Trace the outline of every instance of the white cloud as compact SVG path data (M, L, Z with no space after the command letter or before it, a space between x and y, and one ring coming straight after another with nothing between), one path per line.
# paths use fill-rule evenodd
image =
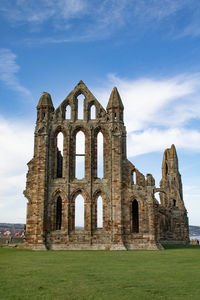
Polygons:
M14 25L28 25L29 30L37 27L44 29L46 24L48 27L48 32L45 36L34 39L28 39L28 43L66 43L74 41L83 41L104 39L108 37L119 28L129 28L134 36L147 30L156 28L159 30L162 22L165 34L173 31L172 37L181 37L191 34L192 36L199 35L199 29L200 22L198 17L193 20L195 15L200 8L200 4L198 0L142 0L138 1L118 0L104 0L100 1L78 0L40 0L36 1L30 0L19 0L14 4L7 1L3 0L0 8L0 12L7 21ZM177 21L179 19L174 17L177 15L184 15L185 10L188 14L188 23L181 27L181 33ZM61 36L54 33L58 31L62 32ZM191 26L192 30L189 29Z
M56 2L52 0L40 0L36 1L28 0L18 0L14 5L5 0L1 5L0 12L7 18L8 18L10 22L28 23L37 24L41 24L51 19L69 19L82 12L86 10L87 4L87 0L57 0Z
M129 132L140 130L149 129L150 127L161 126L165 128L177 127L181 127L192 118L200 118L200 88L199 84L200 78L200 73L193 74L183 74L169 78L142 78L133 80L123 79L113 75L109 75L108 80L106 83L105 88L100 89L96 89L96 95L104 105L106 107L113 86L117 86L119 92L125 107L124 113L127 130Z
M18 78L16 74L17 74L20 68L18 64L17 66L16 59L16 55L9 49L0 49L0 79L1 81L12 89L21 93L25 95L26 96L30 96L31 94L29 90L21 85Z
M0 155L1 159L0 178L1 185L0 186L0 218L1 222L24 222L25 220L26 200L23 195L23 191L25 187L27 167L26 165L28 161L32 158L33 154L33 126L18 121L18 122L2 119L4 118L0 117Z
M100 102L106 107L107 102L113 86L117 86L124 104L125 110L125 124L127 125L128 133L127 137L128 141L128 156L131 157L156 151L162 151L174 143L178 149L200 152L200 131L194 128L185 126L194 117L200 119L199 84L200 74L184 74L178 76L163 79L145 78L130 80L123 79L115 76L110 76L104 88L100 89L91 88L91 90ZM27 171L26 163L32 158L33 152L33 128L34 124L24 124L18 121L11 122L0 117L0 156L4 158L1 163L0 176L0 208L1 206L0 215L1 220L17 221L21 216L25 217L26 199L23 197L22 192L25 186L25 175ZM193 200L198 198L199 193L186 191L186 199L192 198L192 205L196 205ZM16 211L11 216L10 211ZM190 214L192 217L192 212L190 208Z
M169 78L162 79L144 78L130 80L119 78L113 75L109 75L106 88L101 89L97 89L95 94L100 101L106 107L113 86L117 86L119 92L121 96L124 106L125 123L127 128L128 152L128 157L156 151L162 151L173 143L179 148L200 152L200 132L194 128L187 129L185 126L194 119L200 119L200 88L199 84L200 78L200 73L194 74L184 74Z
M175 144L177 148L186 149L190 151L196 151L200 152L200 133L196 130L189 130L178 128L174 128L166 130L156 129L148 129L141 132L129 133L128 138L128 156L130 157L147 153L158 151L162 151L167 148L171 147L171 144Z

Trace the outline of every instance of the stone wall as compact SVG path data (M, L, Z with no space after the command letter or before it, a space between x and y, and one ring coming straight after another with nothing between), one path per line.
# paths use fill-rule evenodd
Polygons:
M24 193L28 200L27 210L26 237L25 247L36 249L108 249L112 250L139 249L161 249L161 241L165 240L174 242L176 240L184 242L188 242L188 232L187 213L183 204L181 179L178 169L178 161L174 145L164 153L163 170L163 176L161 181L160 188L156 188L153 176L148 173L146 177L127 159L126 150L126 130L123 120L123 114L124 108L118 91L115 87L110 96L106 111L88 89L82 81L80 82L55 111L51 98L48 93L43 93L37 107L37 119L35 131L34 157L28 164L27 184ZM75 230L75 200L78 195L82 195L84 199L84 230ZM103 136L103 178L97 178L98 171L97 136L100 131ZM100 195L102 197L103 205L103 228L97 228L97 200ZM85 153L77 154L76 143L77 134L81 131L85 135ZM84 178L76 179L76 160L81 156L85 161ZM83 120L78 118L78 98L81 94L85 96ZM63 154L58 148L57 136L61 132L63 136ZM161 203L159 204L154 195L157 191L161 193ZM91 106L95 106L96 117L91 119ZM66 119L66 110L71 107L71 117Z

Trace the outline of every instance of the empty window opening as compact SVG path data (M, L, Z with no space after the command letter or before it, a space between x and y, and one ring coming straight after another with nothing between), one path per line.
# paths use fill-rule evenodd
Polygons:
M174 208L176 205L176 201L177 200L173 199L173 204Z
M135 199L132 203L132 232L134 233L138 233L139 231L139 220L138 207L138 203Z
M118 119L117 118L117 114L115 112L114 114L114 120Z
M78 103L78 119L83 119L84 117L84 100L85 98L83 94L81 94L77 97Z
M56 209L56 230L60 230L61 229L62 221L62 200L60 196L59 196L57 200Z
M92 120L96 119L96 109L95 105L92 105L90 109L90 119Z
M59 132L58 136L57 134L57 178L62 178L63 176L63 140L64 140L62 132Z
M84 199L82 195L78 195L75 200L75 230L83 230L84 228Z
M97 228L103 228L103 201L101 196L100 195L97 199Z
M132 175L133 183L134 184L136 184L136 172L134 170Z
M165 193L160 192L156 192L154 194L154 198L159 202L157 203L161 204L161 200L164 194Z
M76 152L75 159L76 161L75 176L77 179L81 179L85 177L85 134L81 131L79 131L76 135Z
M65 118L66 120L70 120L71 118L71 106L69 105L67 105L65 111Z
M103 135L100 131L97 136L97 177L99 178L103 178L104 169L104 165L103 148Z

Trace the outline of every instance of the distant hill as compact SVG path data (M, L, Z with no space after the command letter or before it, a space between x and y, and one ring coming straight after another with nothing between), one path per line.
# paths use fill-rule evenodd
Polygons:
M18 224L8 223L0 223L0 236L22 236L24 233L24 224L16 223Z
M0 223L0 232L5 232L3 231L10 230L12 232L19 231L23 231L24 229L24 224L16 223L18 224L8 223ZM189 232L190 236L200 236L200 226L196 226L190 225L189 228ZM83 229L82 227L78 227L77 230L79 230Z
M13 228L14 227L16 229L24 229L24 224L16 223L18 224L10 223L0 223L0 228Z

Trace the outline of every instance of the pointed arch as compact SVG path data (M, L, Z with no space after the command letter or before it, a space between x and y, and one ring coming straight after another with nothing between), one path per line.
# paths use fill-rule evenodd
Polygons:
M78 114L77 112L78 118L79 120L83 120L84 118L84 105L85 97L81 92L77 97L77 102Z
M111 148L111 143L107 129L105 126L97 126L94 130L94 136L92 144L92 150L93 156L92 154L93 168L93 177L94 179L99 178L105 178L108 176L109 172L108 168L109 162L108 160ZM109 154L106 157L105 153ZM101 141L97 142L99 138ZM101 174L99 174L100 169L101 170Z
M105 192L100 189L98 189L94 192L93 196L92 205L92 227L94 231L102 228L105 230L109 230L110 226L110 222L109 222L111 215L110 217L110 212L108 206L108 201L109 203L108 197Z
M93 103L90 108L90 120L95 120L96 118L96 107Z
M97 135L97 177L99 178L103 178L104 176L103 177L104 171L104 153L103 149L104 139L103 135L101 131L99 131L99 133Z
M71 120L71 107L68 103L65 108L65 119L67 120Z
M85 226L85 222L84 218L85 214L85 200L83 196L82 196L80 192L76 197L75 200L75 230L83 230Z
M97 199L97 228L103 228L103 200L100 194Z
M63 167L66 165L67 153L67 132L64 126L59 125L54 129L56 130L52 130L51 135L50 144L51 142L50 153L49 152L51 164L50 162L50 171L49 176L53 178L53 179L58 178L62 178L66 176L67 169Z
M139 233L139 215L138 202L137 200L133 200L132 203L132 232L135 233Z
M62 222L62 198L59 196L58 196L56 204L56 230L61 230Z
M64 140L64 136L62 132L60 132L62 131L58 132L57 137L57 166L56 177L58 178L62 178L63 176L63 154Z
M77 179L81 179L85 177L85 133L81 130L79 130L76 134L76 143L75 160L75 176Z

